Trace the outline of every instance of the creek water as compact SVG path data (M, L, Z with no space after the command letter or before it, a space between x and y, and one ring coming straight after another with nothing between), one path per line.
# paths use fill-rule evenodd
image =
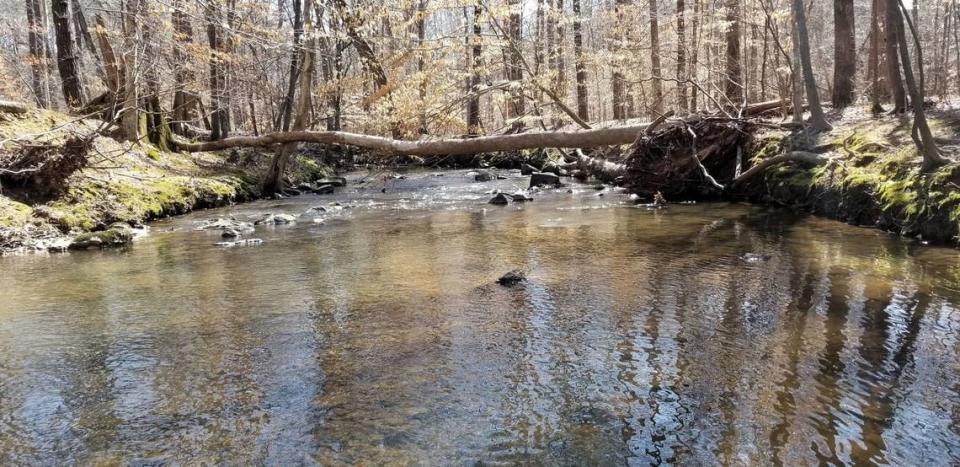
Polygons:
M960 463L960 254L953 249L925 247L878 232L773 209L731 204L674 205L659 211L634 206L624 194L579 185L537 194L533 202L502 207L486 204L489 189L517 190L526 177L477 184L465 172L423 173L400 180L357 174L334 196L311 195L205 211L152 224L151 234L124 250L0 258L0 464L454 464L714 465L777 464L939 465ZM260 246L218 248L219 232L195 230L199 221L217 217L251 218L266 211L300 215L297 224L255 228ZM513 268L527 271L527 282L512 289L495 284L496 278ZM327 211L303 214L321 204Z

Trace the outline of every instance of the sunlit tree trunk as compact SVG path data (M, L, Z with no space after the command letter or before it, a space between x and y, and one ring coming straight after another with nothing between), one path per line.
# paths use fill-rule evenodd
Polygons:
M650 56L651 66L652 102L651 111L654 116L658 116L663 113L663 98L659 35L658 6L657 0L649 0L649 27L651 54Z
M71 31L71 18L68 0L52 0L51 12L53 16L53 20L57 50L57 66L61 80L64 99L69 108L78 108L82 103L84 99L81 79L79 74L78 59L79 50L76 50L73 35Z
M589 99L588 94L586 65L583 50L583 42L582 33L580 0L572 0L572 5L574 17L573 26L574 51L575 55L576 84L577 104L577 114L581 119L585 121L589 120L589 112L588 107Z
M797 48L799 53L803 79L807 94L807 100L811 115L809 123L813 129L820 131L829 131L832 127L826 120L820 101L811 61L805 9L803 0L793 0L793 12L797 35Z
M854 81L856 74L856 56L855 13L853 0L834 0L834 69L832 103L835 108L846 107L852 103L854 98Z

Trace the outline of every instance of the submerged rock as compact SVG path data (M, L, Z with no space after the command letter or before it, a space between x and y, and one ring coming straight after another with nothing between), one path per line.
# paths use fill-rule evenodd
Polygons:
M515 202L522 202L533 201L533 198L529 197L526 193L522 192L517 192L512 195L512 200Z
M319 186L312 190L313 193L318 194L333 194L335 190L335 186L331 184L324 184Z
M506 194L502 193L498 193L488 202L489 204L500 205L505 205L509 204L510 198Z
M530 187L544 186L549 185L558 186L560 183L559 177L556 174L540 172L536 172L531 174Z
M518 270L513 270L505 274L498 279L496 283L506 287L510 287L522 283L526 281L525 273L521 270L517 269Z
M214 245L228 248L236 247L253 246L259 245L263 243L263 239L242 239L244 240L231 241L219 242Z
M755 253L747 253L741 256L741 260L748 263L757 263L769 261L772 257L770 255Z
M197 230L234 230L240 232L253 231L253 225L247 222L238 221L232 218L216 218L214 219L209 219L205 221L197 227Z
M256 225L278 225L294 223L297 219L293 215L280 213L282 214L266 214L257 219L254 223Z
M475 181L481 182L485 182L493 180L496 177L488 171L478 171L474 177Z
M347 180L343 177L325 177L327 178L322 178L315 181L315 184L319 186L326 185L331 185L335 187L343 187L347 185Z

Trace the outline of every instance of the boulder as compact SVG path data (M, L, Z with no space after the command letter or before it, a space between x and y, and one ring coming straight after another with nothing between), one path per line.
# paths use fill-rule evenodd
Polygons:
M545 164L540 172L547 173L552 173L556 175L560 175L561 168L554 162L549 162Z
M309 183L304 182L297 185L295 188L301 192L310 192L314 190L315 190L315 186Z
M100 248L117 247L126 245L132 242L134 236L133 229L126 224L115 224L107 230L82 234L73 239L68 247L71 249L81 249Z
M500 277L497 281L497 283L503 286L507 287L511 287L517 285L526 281L526 277L524 272L520 270L513 270Z
M222 232L221 237L224 238L236 238L240 236L240 232L234 229L227 229Z
M315 181L315 185L331 185L335 187L342 187L346 186L347 182L344 177L325 177L327 178L322 178Z
M297 196L301 195L301 191L297 189L293 188L288 188L284 190L283 189L283 194L289 197Z
M560 183L559 177L556 174L540 172L536 172L531 174L530 187L545 186L549 185L558 186Z
M498 193L487 203L497 205L505 205L509 204L510 198L506 194L502 193Z
M535 172L539 172L536 168L529 164L525 163L521 165L521 174L525 176L530 175Z
M284 214L280 213L282 214L277 214L273 216L273 224L288 224L296 222L296 217L292 215L288 214Z
M313 193L318 194L333 194L335 190L334 185L330 184L324 184L317 187L313 190Z
M485 182L490 181L494 179L494 175L487 171L478 171L474 177L475 181L481 182Z

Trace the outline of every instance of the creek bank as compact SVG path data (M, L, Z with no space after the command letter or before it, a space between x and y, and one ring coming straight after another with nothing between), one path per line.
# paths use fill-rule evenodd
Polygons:
M92 119L79 119L56 112L32 109L20 114L0 113L0 166L25 165L28 170L38 168L31 176L0 175L0 253L39 251L64 251L64 245L76 244L75 248L100 248L127 244L125 235L115 233L118 222L136 228L148 221L201 209L212 208L261 198L260 185L272 154L259 150L234 150L221 153L187 153L163 151L148 143L133 144L98 135L104 122ZM305 148L294 160L287 179L291 187L303 182L314 184L319 189L325 185L335 186L346 182L332 176L331 170L311 155L311 148Z

